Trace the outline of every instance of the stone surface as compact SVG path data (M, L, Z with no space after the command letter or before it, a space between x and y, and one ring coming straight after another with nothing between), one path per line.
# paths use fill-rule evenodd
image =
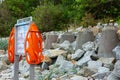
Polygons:
M95 46L94 42L91 42L89 41L85 43L82 45L83 50L86 51L90 51L94 49L95 47Z
M103 57L107 58L114 57L113 52L112 51L115 46L117 46L119 40L118 39L116 34L116 30L114 29L115 30L110 29L112 30L106 29L108 30L104 30L102 33L102 36L100 41L98 53L99 57Z
M95 53L93 52L95 51L87 51L81 59L77 61L79 62L75 63L79 66L81 66L85 63L86 63L91 60L90 56Z
M86 80L88 79L82 76L75 75L71 78L69 79L72 80Z
M51 58L53 58L63 54L67 54L67 51L61 50L48 50L48 52L43 55L45 55Z
M44 56L44 62L49 63L47 64L51 64L52 63L52 59L50 57L46 56Z
M97 69L93 69L86 67L84 67L83 70L84 71L83 75L87 77L90 76L91 76L97 72Z
M68 50L70 46L70 42L66 40L62 43L58 45L61 47L59 48L62 48L66 50L67 48Z
M71 55L71 59L77 60L78 59L84 54L84 51L80 49L76 50L74 54Z
M41 67L43 71L44 70L48 70L49 68L47 63L43 62Z
M94 41L94 36L92 31L86 30L82 32L79 32L76 40L77 41L76 44L76 49L75 47L76 51L78 49L82 49L82 45L87 42L90 41Z
M102 67L102 62L98 61L90 61L86 64L88 64L88 68L99 69L97 68Z
M116 59L118 60L119 59L120 61L120 46L116 46L112 51L114 54Z
M60 43L62 43L66 40L70 42L71 42L75 41L75 37L73 33L69 32L65 32L62 36L61 34Z
M52 43L56 43L57 41L58 35L54 34L47 34L46 37L45 43L45 47L43 48L48 49L54 48L52 46Z
M5 54L5 50L0 50L0 55L3 54Z
M114 57L108 58L106 58L102 57L97 60L100 61L104 64L111 64L115 62L115 58Z

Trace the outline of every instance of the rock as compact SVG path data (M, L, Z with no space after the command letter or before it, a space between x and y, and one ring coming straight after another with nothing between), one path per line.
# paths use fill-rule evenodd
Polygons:
M99 69L97 68L102 67L102 62L98 61L90 61L86 64L88 64L88 68L95 69Z
M21 74L25 73L29 71L30 65L25 61L23 60L19 62L19 65L20 69L19 70Z
M106 58L102 57L97 60L100 61L104 64L113 64L115 62L115 58L114 57L108 58Z
M86 30L82 32L79 32L76 40L76 49L75 47L76 51L78 49L82 49L82 45L87 42L90 41L94 41L94 37L93 32L89 30Z
M47 34L45 43L45 47L43 48L48 49L54 48L52 46L52 43L56 43L57 41L58 35L54 34Z
M84 51L80 49L76 50L74 54L71 55L71 59L77 60L78 59L84 54Z
M85 51L89 51L93 50L95 46L94 42L91 42L89 41L85 43L82 45L83 50Z
M105 73L110 71L110 69L105 67L99 67L98 69L98 73Z
M0 50L0 55L3 54L1 55L5 54L5 50Z
M73 50L75 50L76 45L76 41L75 41L71 43Z
M3 70L7 69L8 68L7 65L4 64L3 61L0 61L0 71Z
M74 64L69 61L65 61L67 60L63 61L63 62L64 63L60 64L59 70L63 72L65 72L73 68L74 66Z
M120 79L120 60L119 60L115 63L114 68L114 69L112 73L116 75L115 76L119 77Z
M67 60L71 60L71 54L68 54L67 56Z
M50 57L46 56L44 56L44 62L49 63L47 64L51 64L52 63L52 59Z
M43 71L44 70L48 70L49 68L47 63L43 62L41 67Z
M116 76L112 73L107 77L107 80L120 80L120 78Z
M87 80L87 78L81 76L75 75L71 78L69 79L72 80Z
M62 43L58 45L61 47L59 48L62 48L66 50L67 48L68 50L70 46L70 42L66 40Z
M60 65L63 64L64 60L65 62L65 58L61 55L60 54L57 58L56 62L55 63L56 65Z
M63 54L67 54L67 51L61 50L48 50L47 53L43 54L46 56L51 57L49 58L54 58L58 56Z
M97 69L93 69L86 67L84 67L83 70L85 72L82 74L86 77L91 76L97 72Z
M115 55L115 57L117 60L120 59L120 46L116 46L112 51Z
M87 51L81 59L77 61L79 62L75 63L79 66L81 66L85 63L86 63L91 60L90 56L93 54L95 54L94 51Z
M65 32L62 36L61 34L60 43L62 43L66 40L70 42L71 42L75 41L75 37L74 34L73 34L70 32Z
M116 30L114 29L115 30L110 29L106 29L108 30L104 30L102 33L102 36L100 40L99 48L98 53L99 57L103 57L107 58L114 57L113 52L112 51L114 47L115 49L115 45L116 47L119 41L116 34Z

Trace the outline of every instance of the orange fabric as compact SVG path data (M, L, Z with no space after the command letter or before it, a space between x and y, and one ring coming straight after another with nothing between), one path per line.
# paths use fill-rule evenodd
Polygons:
M42 54L42 37L38 29L34 23L31 23L29 30L27 33L25 43L25 53L26 59L29 64L38 64L44 60L44 56Z
M14 35L15 31L14 28L13 28L10 34L8 42L8 58L11 63L14 63L14 49L15 47L14 48L15 44L15 39L14 41L15 37L15 33ZM22 58L22 54L19 58L19 62Z

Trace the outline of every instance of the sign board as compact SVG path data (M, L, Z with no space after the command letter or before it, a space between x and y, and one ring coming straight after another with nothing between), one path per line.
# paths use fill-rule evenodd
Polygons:
M29 30L30 24L32 21L32 17L28 17L26 18L25 18L17 20L17 24L15 25L16 31L16 47L17 53L16 51L15 55L24 55L24 44L27 32Z

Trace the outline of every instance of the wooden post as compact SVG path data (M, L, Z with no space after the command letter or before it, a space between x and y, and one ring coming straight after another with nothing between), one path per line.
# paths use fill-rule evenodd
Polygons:
M31 64L30 67L30 80L34 80L34 76L35 78L34 73L34 66L36 66Z

